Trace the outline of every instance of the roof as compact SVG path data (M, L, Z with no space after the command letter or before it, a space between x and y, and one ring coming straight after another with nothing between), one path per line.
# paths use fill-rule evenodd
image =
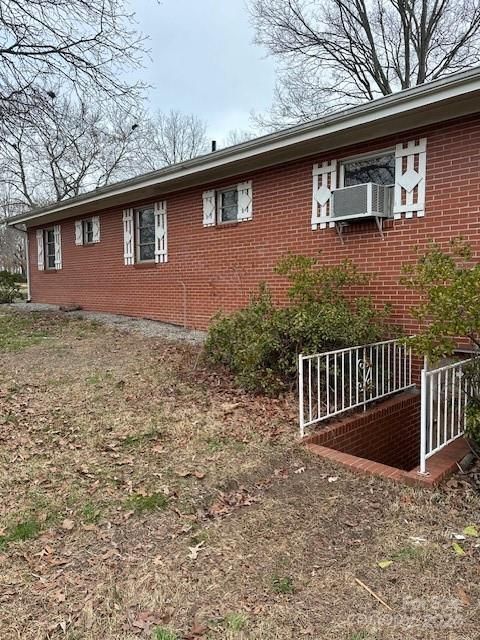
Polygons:
M177 190L203 184L307 156L398 132L480 111L480 67L453 75L408 89L277 132L266 135L183 162L100 188L63 201L28 211L9 219L8 224L26 223L27 227L131 203L141 199L158 198Z

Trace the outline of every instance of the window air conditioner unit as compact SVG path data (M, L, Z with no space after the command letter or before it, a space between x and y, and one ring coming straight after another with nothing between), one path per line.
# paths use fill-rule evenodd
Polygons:
M374 218L386 218L391 217L392 213L393 193L393 187L371 183L365 183L337 189L332 192L331 208L330 217L336 221L343 221Z

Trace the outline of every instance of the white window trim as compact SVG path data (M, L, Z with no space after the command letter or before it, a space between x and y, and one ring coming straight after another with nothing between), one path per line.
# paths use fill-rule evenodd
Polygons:
M238 184L237 184L218 189L215 190L215 207L216 223L219 225L228 225L240 223L238 219L239 213L238 190ZM237 203L236 220L225 220L225 221L221 219L221 207L220 203L222 194L231 191L235 191L237 194Z
M140 259L140 235L139 224L138 220L140 211L151 208L154 218L154 234L155 232L155 203L153 203L138 207L133 209L134 215L134 234L135 244L134 248L135 262L137 264L148 264L155 263L155 257L151 259L146 260L144 259ZM153 244L155 251L155 238Z
M395 147L388 147L372 152L366 152L362 154L355 154L347 157L341 158L338 162L339 167L338 176L338 188L344 188L344 165L349 162L357 160L366 160L370 158L375 158L386 154L391 153L395 159ZM390 186L394 186L395 182L395 178L394 181Z

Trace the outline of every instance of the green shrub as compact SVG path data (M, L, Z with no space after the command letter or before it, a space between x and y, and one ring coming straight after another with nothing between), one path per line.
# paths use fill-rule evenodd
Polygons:
M464 371L463 382L467 395L465 434L471 441L474 447L480 451L480 357L476 356L471 362L464 366Z
M20 293L20 288L18 284L16 274L12 274L7 271L0 271L0 303L13 303L15 299L19 297Z
M298 256L288 256L277 267L277 272L287 277L291 284L288 293L291 302L288 306L279 308L274 305L270 292L266 285L262 285L259 292L245 308L229 316L219 315L210 328L205 347L206 358L212 363L226 366L234 375L238 384L248 390L274 394L293 387L296 382L298 353L311 353L373 342L384 337L387 332L385 320L388 309L377 310L369 298L347 299L341 289L365 282L366 278L349 262L333 267L320 267L314 259Z

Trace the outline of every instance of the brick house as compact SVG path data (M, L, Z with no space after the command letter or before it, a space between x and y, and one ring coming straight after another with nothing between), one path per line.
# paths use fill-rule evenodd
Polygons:
M16 216L9 224L25 224L28 236L30 298L33 302L76 303L84 308L150 318L203 329L218 310L232 311L244 305L261 281L268 281L279 301L284 297L286 283L272 272L277 260L288 252L316 255L329 264L351 257L362 270L376 274L368 288L376 300L393 304L394 319L409 329L412 295L398 285L400 266L431 239L446 243L451 237L463 235L480 251L480 70L472 70L408 90L298 126L272 134Z
M414 331L409 312L414 296L399 285L401 265L415 258L415 248L425 248L431 239L446 245L452 237L464 236L480 255L480 69L457 74L307 123L16 216L8 224L22 224L27 229L29 293L32 302L73 303L89 309L149 318L204 329L217 310L232 311L244 306L262 281L267 281L279 302L285 299L286 283L272 271L279 259L289 252L317 256L328 265L349 258L373 278L366 289L378 303L391 303L394 321ZM377 367L375 399L384 401L367 412L332 424L311 436L308 446L318 454L359 470L408 481L434 484L453 468L465 452L461 361L437 371L422 371L422 398L415 389L411 359L404 344L382 344L371 346L355 347L355 366L350 357L322 354L299 359L299 385L301 404L307 388L307 419L300 410L300 427L319 421L321 408L335 415L345 411L344 393L338 410L337 382L341 376L341 389L349 365L350 407L359 408L358 392L372 395L372 385L358 384L358 373ZM318 396L312 404L312 381L319 380L314 391ZM334 393L334 411L328 409ZM352 388L358 396L352 402Z

